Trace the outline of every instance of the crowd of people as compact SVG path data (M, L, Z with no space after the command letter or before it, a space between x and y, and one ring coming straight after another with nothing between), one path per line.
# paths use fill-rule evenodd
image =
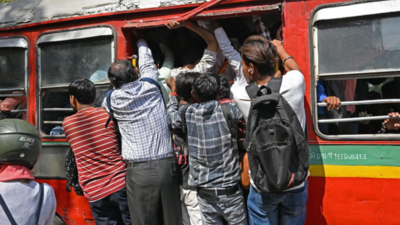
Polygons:
M161 55L149 45L141 32L133 29L138 51L138 67L126 60L116 60L108 69L108 77L113 88L103 100L100 108L95 107L97 93L95 84L87 79L74 80L69 87L70 105L76 112L63 120L62 128L67 140L70 144L76 161L79 183L88 202L96 224L180 225L225 224L273 224L292 225L305 223L308 194L308 170L304 171L304 177L293 186L295 174L289 174L290 181L282 190L267 192L260 185L260 170L255 174L245 171L242 156L252 148L252 141L245 137L244 126L263 129L267 126L252 120L257 99L249 96L249 84L254 84L258 90L257 97L262 96L264 91L274 94L269 85L278 79L280 87L276 90L295 116L288 121L299 125L299 135L306 136L306 116L304 106L305 82L299 66L284 48L281 40L271 40L262 22L255 17L258 34L248 37L240 48L235 47L217 20L204 25L191 21L171 21L166 25L170 29L187 28L201 36L207 45L199 56L198 46L187 47L182 55L182 67L174 68L172 52L166 44L160 44ZM0 195L9 203L12 195L26 187L17 182L30 183L33 188L39 189L28 167L1 164L0 169L0 183L14 184L14 187L0 185ZM339 110L341 99L325 93L326 85L319 81L319 101L326 102L328 111ZM54 192L46 185L47 201L43 202L48 214L40 214L43 224L50 224L55 212ZM389 115L397 118L384 121L388 130L399 130L400 126L397 119L398 113L393 112ZM36 211L32 210L23 217L14 217L18 224L27 219L32 219ZM10 214L17 213L18 204L8 204ZM250 176L250 186L244 185L242 177ZM259 146L262 151L281 146ZM0 213L0 220L6 220L10 216ZM275 130L267 128L267 132L274 137ZM13 104L6 99L1 107ZM249 160L250 168L254 167L254 160Z

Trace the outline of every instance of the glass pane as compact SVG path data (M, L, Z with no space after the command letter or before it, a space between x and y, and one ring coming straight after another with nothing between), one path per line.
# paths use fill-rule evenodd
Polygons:
M25 59L26 61L25 54L25 49L21 48L1 48L0 51L0 90L3 89L20 88L24 88L25 84Z
M400 99L400 78L395 78L382 77L378 78L358 79L335 80L319 80L316 87L318 102L327 101L332 103L336 102L353 101L366 101ZM360 118L378 116L386 116L390 113L395 112L400 112L400 103L394 103L382 102L378 104L356 105L338 105L336 109L328 111L326 107L317 107L318 119L332 119L355 118ZM319 129L323 134L330 135L345 135L368 134L379 134L384 120L376 120L370 119L367 121L341 122L337 123L318 123ZM399 134L400 130L388 129L386 133L395 133ZM330 100L337 99L334 101Z
M37 178L65 178L65 157L67 150L71 147L67 146L48 146L44 145L41 152L40 151L40 156L34 170L33 175Z
M317 23L318 33L318 47L319 73L359 72L363 71L387 69L400 69L400 36L400 17L395 17L387 15L380 15L378 16L372 16L338 20L328 21L321 21Z
M111 45L111 37L97 37L99 38L94 38L71 41L41 44L41 65L42 87L61 85L68 85L76 79L88 78L97 83L100 82L108 81L107 72L112 60Z

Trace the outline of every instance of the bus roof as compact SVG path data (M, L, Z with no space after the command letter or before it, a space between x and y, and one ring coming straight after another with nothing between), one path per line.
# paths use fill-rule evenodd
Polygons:
M110 13L127 11L131 11L137 9L141 9L158 7L196 3L202 3L207 1L205 0L89 0L91 1L83 0L20 0L12 2L0 4L0 28L4 28L36 23L47 21L54 21L67 18L106 13Z

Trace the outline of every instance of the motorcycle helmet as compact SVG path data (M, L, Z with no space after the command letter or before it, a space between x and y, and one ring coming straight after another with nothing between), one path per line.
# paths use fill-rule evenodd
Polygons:
M42 146L42 142L39 134L36 128L31 124L23 120L19 119L5 119L0 121L0 164L6 164L23 165L32 170L37 161L39 157Z

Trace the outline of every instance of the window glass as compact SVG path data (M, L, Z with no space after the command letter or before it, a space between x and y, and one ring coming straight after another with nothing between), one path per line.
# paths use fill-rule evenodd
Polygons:
M316 23L318 38L318 61L319 74L330 73L358 72L362 71L400 69L400 36L400 17L395 17L388 15L380 15L378 16L360 17L356 18L325 21L320 21Z
M383 119L376 120L372 117L381 116L386 116L390 113L395 112L400 112L400 103L395 102L389 103L390 99L400 99L400 78L386 77L380 78L369 78L361 79L339 80L319 80L317 88L317 101L322 102L328 98L338 98L341 102L350 101L361 101L388 100L383 103L376 104L356 105L342 105L335 109L328 111L326 107L318 107L318 120L351 119L370 117L363 121L339 122L335 123L319 123L319 130L326 135L345 135L368 134L376 134L381 133ZM389 130L384 133L400 133L398 130Z
M25 53L26 50L22 48L1 48L0 51L0 90L2 89L25 88L25 70L26 66L25 61L26 60Z
M55 42L40 44L41 54L41 87L52 86L67 86L76 79L80 79L85 78L90 79L96 83L103 82L109 82L107 75L107 71L112 62L112 37L100 37L70 41L60 42Z

